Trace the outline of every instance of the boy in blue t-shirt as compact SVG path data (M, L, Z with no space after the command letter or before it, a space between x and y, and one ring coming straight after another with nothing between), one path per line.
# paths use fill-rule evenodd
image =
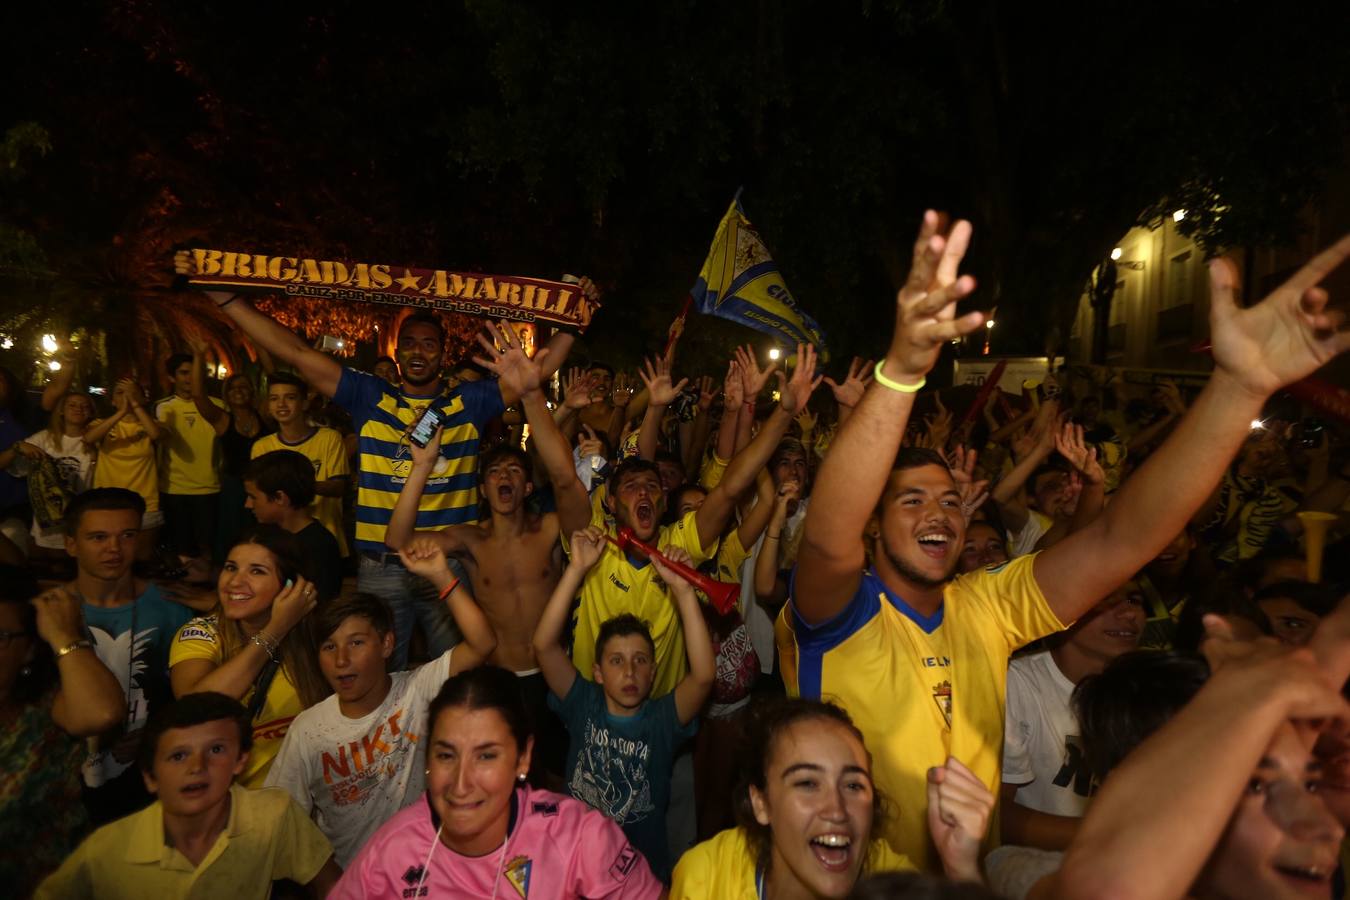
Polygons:
M643 852L654 874L668 882L671 868L665 822L673 757L680 743L694 734L696 715L707 698L715 678L715 661L711 641L693 588L677 574L655 560L632 562L655 566L680 614L690 671L669 695L650 698L655 672L655 646L645 623L628 613L611 619L601 625L596 642L593 681L581 678L559 642L573 598L604 549L605 535L595 526L573 533L570 544L571 558L540 619L532 645L550 690L549 704L563 720L571 736L566 771L567 791L618 822L633 845ZM669 548L666 552L672 560L689 563L684 551Z

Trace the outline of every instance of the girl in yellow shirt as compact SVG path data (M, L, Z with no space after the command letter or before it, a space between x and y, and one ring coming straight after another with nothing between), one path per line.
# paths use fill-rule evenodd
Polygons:
M893 851L883 839L871 837L884 816L885 800L872 783L870 758L860 733L842 709L828 703L792 697L757 708L749 723L745 775L736 796L738 826L692 848L681 858L674 871L671 900L717 897L727 900L771 900L783 897L846 898L864 873L914 869L909 859ZM929 829L949 878L979 882L978 854L995 802L987 788L959 761L952 759L928 773Z
M211 616L189 620L180 630L170 649L170 678L175 696L205 691L218 692L239 700L248 708L253 724L253 748L239 782L249 788L261 787L293 718L331 692L321 673L305 616L317 605L318 595L312 584L300 574L303 553L295 536L275 525L261 525L245 533L228 554L218 582L218 600Z

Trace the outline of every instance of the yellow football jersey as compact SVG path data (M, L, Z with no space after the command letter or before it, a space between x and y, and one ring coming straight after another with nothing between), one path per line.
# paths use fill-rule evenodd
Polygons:
M600 626L609 619L624 613L630 613L647 622L655 645L656 672L651 694L654 699L672 691L688 670L683 632L678 613L665 584L645 557L626 554L607 542L600 559L588 574L581 588L581 601L576 613L572 659L575 666L585 678L593 680L595 642ZM696 511L691 511L675 524L660 528L655 544L658 548L679 547L691 556L695 566L708 558L697 533ZM616 535L615 527L601 509L594 512L591 524L600 527L610 535Z
M1007 665L1012 650L1065 627L1050 609L1033 575L1034 555L955 578L945 589L942 607L932 616L923 616L885 586L874 570L868 570L849 605L831 620L812 626L799 619L791 601L780 616L776 630L784 680L790 694L833 701L846 709L863 734L874 761L874 782L891 798L895 810L885 835L892 847L929 872L939 867L929 842L926 821L926 770L956 756L997 795L1000 781Z

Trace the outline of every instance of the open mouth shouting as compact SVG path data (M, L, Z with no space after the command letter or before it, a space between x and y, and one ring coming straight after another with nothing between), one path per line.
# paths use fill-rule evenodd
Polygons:
M935 560L945 561L949 556L954 545L955 535L949 528L941 527L920 534L917 539L921 551L926 555Z
M853 841L850 835L840 832L831 832L814 836L810 841L812 855L823 868L832 873L843 873L849 869L852 858Z
M638 530L645 533L651 529L655 523L655 508L654 504L647 500L642 500L633 507L634 523Z

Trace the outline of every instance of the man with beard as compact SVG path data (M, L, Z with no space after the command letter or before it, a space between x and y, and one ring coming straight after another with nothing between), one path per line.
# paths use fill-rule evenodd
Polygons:
M343 366L254 308L247 300L229 293L207 292L207 297L249 337L281 363L293 366L313 389L334 401L351 415L358 440L358 489L354 546L359 556L358 589L387 600L395 616L395 649L390 666L393 671L406 666L415 615L420 619L431 658L438 656L455 643L454 625L429 582L408 572L384 542L390 513L413 466L409 433L430 406L444 417L439 439L439 456L419 498L414 529L429 530L478 521L477 455L483 428L519 398L510 388L491 381L463 382L450 389L442 377L445 331L438 315L418 311L399 326L396 351L401 383L396 386L382 378ZM560 332L550 340L546 378L563 362L574 338ZM583 279L582 290L593 291L588 279Z
M809 345L798 345L799 363L790 380L780 377L780 404L764 423L754 440L731 460L720 483L710 491L702 504L671 525L662 526L664 495L657 466L648 460L630 459L618 466L608 481L607 508L619 527L630 527L637 539L662 549L673 546L687 551L696 567L715 551L718 539L733 512L735 500L753 484L797 412L804 407L818 381L814 376L816 353ZM627 612L648 623L655 648L655 674L651 695L654 699L671 692L687 672L685 645L676 609L647 558L636 551L625 552L608 543L598 563L586 575L576 616L572 659L582 676L593 681L595 643L601 623ZM578 478L569 444L553 420L541 388L545 377L539 354L531 361L511 334L498 337L508 348L491 360L480 360L499 376L503 389L520 395L538 453L553 483L563 541L571 534L594 525L614 537L617 526L608 523L603 510L593 511L587 492Z
M1222 258L1211 264L1211 316L1214 371L1200 396L1159 450L1126 482L1101 516L1046 551L953 579L968 518L951 472L938 455L900 447L915 396L945 343L984 325L984 313L956 314L956 303L974 290L974 279L956 272L970 240L970 223L959 222L943 235L938 214L927 212L918 236L910 276L898 294L894 336L873 385L839 431L818 474L788 606L779 621L780 652L790 689L805 696L837 698L858 723L875 758L874 779L900 810L885 830L889 843L928 870L935 862L925 832L927 771L954 756L965 762L992 791L998 786L1007 660L1013 649L1066 627L1155 557L1205 501L1242 443L1267 396L1310 373L1350 345L1341 313L1326 310L1328 295L1316 283L1350 254L1350 237L1318 256L1259 304L1238 308L1236 267ZM881 523L874 568L864 571L863 529L874 508Z

